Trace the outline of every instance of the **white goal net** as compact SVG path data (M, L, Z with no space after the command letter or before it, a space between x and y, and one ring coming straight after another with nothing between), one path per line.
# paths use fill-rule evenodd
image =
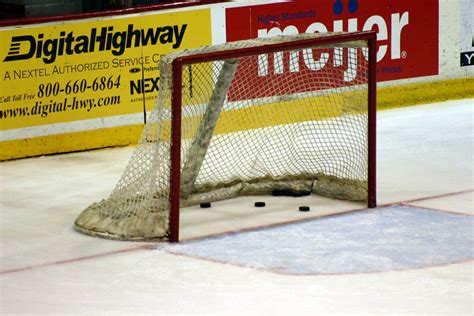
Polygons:
M188 50L162 56L160 64L160 92L155 106L133 155L118 184L108 198L89 206L76 220L75 227L78 231L100 237L123 240L139 240L170 239L170 211L174 206L181 207L247 195L265 195L280 190L297 193L308 192L333 198L360 201L368 201L369 123L369 57L367 40L357 38L330 43L322 40L320 45L315 39L339 37L347 34L302 35L250 40ZM270 47L272 52L261 53Z

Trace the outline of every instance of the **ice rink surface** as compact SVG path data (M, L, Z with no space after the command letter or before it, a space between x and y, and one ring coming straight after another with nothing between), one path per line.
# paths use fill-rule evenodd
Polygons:
M72 226L77 215L91 203L107 197L117 183L134 147L100 150L4 162L0 164L1 251L0 274L0 314L125 314L211 314L300 315L333 314L445 314L472 315L474 311L473 260L474 256L473 177L473 98L378 112L378 208L369 211L360 203L336 201L314 196L299 198L264 197L243 197L216 203L209 209L190 207L182 210L181 235L183 242L178 245L122 242L99 239L76 233ZM267 207L258 210L252 206L256 200L266 201ZM298 205L310 205L311 212L298 212Z

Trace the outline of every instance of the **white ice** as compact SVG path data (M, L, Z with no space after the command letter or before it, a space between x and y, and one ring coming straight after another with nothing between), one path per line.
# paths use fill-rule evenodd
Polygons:
M132 152L133 147L126 147L4 162L0 164L1 251L0 256L0 314L173 314L281 314L285 315L342 313L347 314L448 314L472 315L474 311L473 261L469 260L443 265L393 271L353 274L315 275L284 275L271 270L256 269L174 254L162 249L156 250L157 244L119 242L94 238L77 233L71 228L75 218L86 206L107 196L115 186ZM378 118L378 205L402 203L412 206L473 216L473 99L467 99L379 112ZM183 240L243 229L252 228L365 208L363 204L337 201L312 196L296 199L265 197L267 207L257 212L252 204L260 197L241 198L215 203L211 209L187 208L182 211L181 236ZM302 203L312 206L309 213L301 213L294 210ZM305 255L305 249L302 245L297 255Z

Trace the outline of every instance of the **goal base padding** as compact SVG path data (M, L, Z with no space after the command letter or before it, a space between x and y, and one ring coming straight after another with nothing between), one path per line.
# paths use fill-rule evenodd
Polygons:
M314 175L306 174L297 176L292 176L285 179L274 180L269 177L264 177L247 181L236 180L226 183L221 183L218 187L204 184L196 187L186 200L181 200L181 207L194 206L204 202L226 200L241 196L258 196L271 195L276 190L301 191L307 191L317 195L336 199L356 201L367 201L367 182L338 178L321 174ZM107 216L105 206L100 204L107 202L104 200L91 206L82 212L75 222L74 227L79 232L97 237L115 240L138 241L167 241L169 233L162 228L168 226L164 223L169 219L161 216L167 212L156 210L151 212L144 204L142 212L125 213L120 217ZM154 205L164 205L163 201L155 201ZM139 195L133 200L140 200ZM101 208L102 214L96 210Z

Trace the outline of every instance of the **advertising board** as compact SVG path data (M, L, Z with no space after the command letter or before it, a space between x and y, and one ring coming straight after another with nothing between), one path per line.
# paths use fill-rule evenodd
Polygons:
M301 0L290 2L232 8L226 9L227 41L234 41L253 38L295 34L300 33L329 32L372 30L377 31L378 46L377 57L377 81L385 81L434 75L438 75L438 13L439 7L438 0L425 0L422 5L417 1L391 0L384 1L372 0ZM340 67L348 67L346 63L341 63ZM259 75L263 78L269 74ZM355 78L345 78L349 81Z
M210 9L175 12L159 13L125 17L78 21L21 27L0 29L0 42L6 43L0 47L0 131L67 122L124 115L143 112L151 109L158 94L159 80L159 72L158 65L161 55L177 50L212 44Z

